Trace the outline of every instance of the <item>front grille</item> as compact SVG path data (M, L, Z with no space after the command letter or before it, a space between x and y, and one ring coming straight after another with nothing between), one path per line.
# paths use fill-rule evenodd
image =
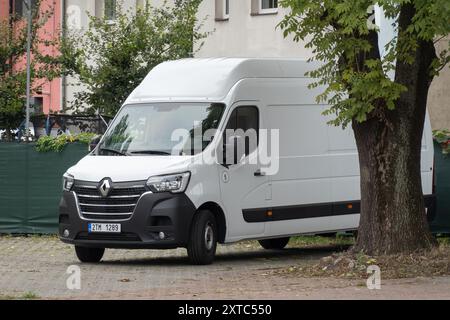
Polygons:
M73 188L77 198L80 211L80 213L84 218L94 220L122 220L129 219L132 215L139 199L143 193L147 191L145 187L145 181L138 181L140 182L113 183L112 188L107 197L103 197L98 189L98 183L90 182L76 182Z

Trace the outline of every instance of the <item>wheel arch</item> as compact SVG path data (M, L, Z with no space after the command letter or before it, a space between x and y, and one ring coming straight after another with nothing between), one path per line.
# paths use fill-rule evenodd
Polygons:
M201 205L197 210L197 212L201 210L207 210L211 211L214 215L216 219L218 228L218 242L220 243L224 243L225 241L227 227L226 226L226 220L224 212L220 206L220 205L214 202L206 202Z

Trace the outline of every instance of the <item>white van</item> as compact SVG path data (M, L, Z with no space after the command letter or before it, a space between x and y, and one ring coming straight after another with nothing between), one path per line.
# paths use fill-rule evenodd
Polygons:
M325 233L358 229L360 193L358 156L352 130L327 125L328 118L321 113L330 106L317 104L315 98L324 88L311 90L306 87L311 81L304 73L316 67L304 61L292 59L224 59L188 59L166 62L154 68L128 98L93 151L64 173L62 199L60 204L59 231L61 240L75 245L77 256L83 262L99 262L106 248L167 248L186 247L192 264L207 264L213 261L217 243L230 243L247 239L257 239L265 249L282 249L293 235ZM423 188L428 208L432 206L433 147L430 123L427 116L424 131L421 166ZM271 161L262 163L263 153L270 154ZM256 140L251 138L246 132L256 132ZM236 146L243 141L245 146L244 151ZM223 137L230 130L236 134ZM230 149L234 153L229 162Z

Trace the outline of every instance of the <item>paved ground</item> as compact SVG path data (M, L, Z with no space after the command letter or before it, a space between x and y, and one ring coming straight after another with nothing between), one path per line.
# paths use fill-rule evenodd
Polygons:
M105 299L212 299L216 298L233 299L340 299L354 298L359 299L373 298L382 299L401 298L450 299L450 277L405 279L401 280L382 280L382 290L368 290L365 285L365 281L328 278L301 278L274 274L273 270L293 265L313 263L337 249L332 247L326 247L310 249L290 248L280 252L262 250L250 243L220 246L216 262L209 266L189 266L184 249L160 251L156 250L108 250L101 264L79 264L71 246L63 244L55 238L20 238L0 237L0 298L7 299L18 297L92 299L96 298ZM78 265L81 269L81 290L68 290L66 284L67 277L66 270L72 265Z

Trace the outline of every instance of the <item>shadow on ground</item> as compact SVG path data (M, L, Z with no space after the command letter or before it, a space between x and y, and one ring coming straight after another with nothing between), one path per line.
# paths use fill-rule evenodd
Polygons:
M281 250L267 250L257 249L250 251L244 251L228 253L218 253L214 262L215 266L226 265L231 263L254 262L262 259L267 260L280 261L284 259L319 259L322 257L330 255L335 252L338 252L346 250L351 246L348 245L341 245L337 246L325 246L305 248L288 248ZM190 265L187 256L177 256L173 256L153 257L133 259L108 260L108 257L100 263L103 265L140 265L171 266Z

